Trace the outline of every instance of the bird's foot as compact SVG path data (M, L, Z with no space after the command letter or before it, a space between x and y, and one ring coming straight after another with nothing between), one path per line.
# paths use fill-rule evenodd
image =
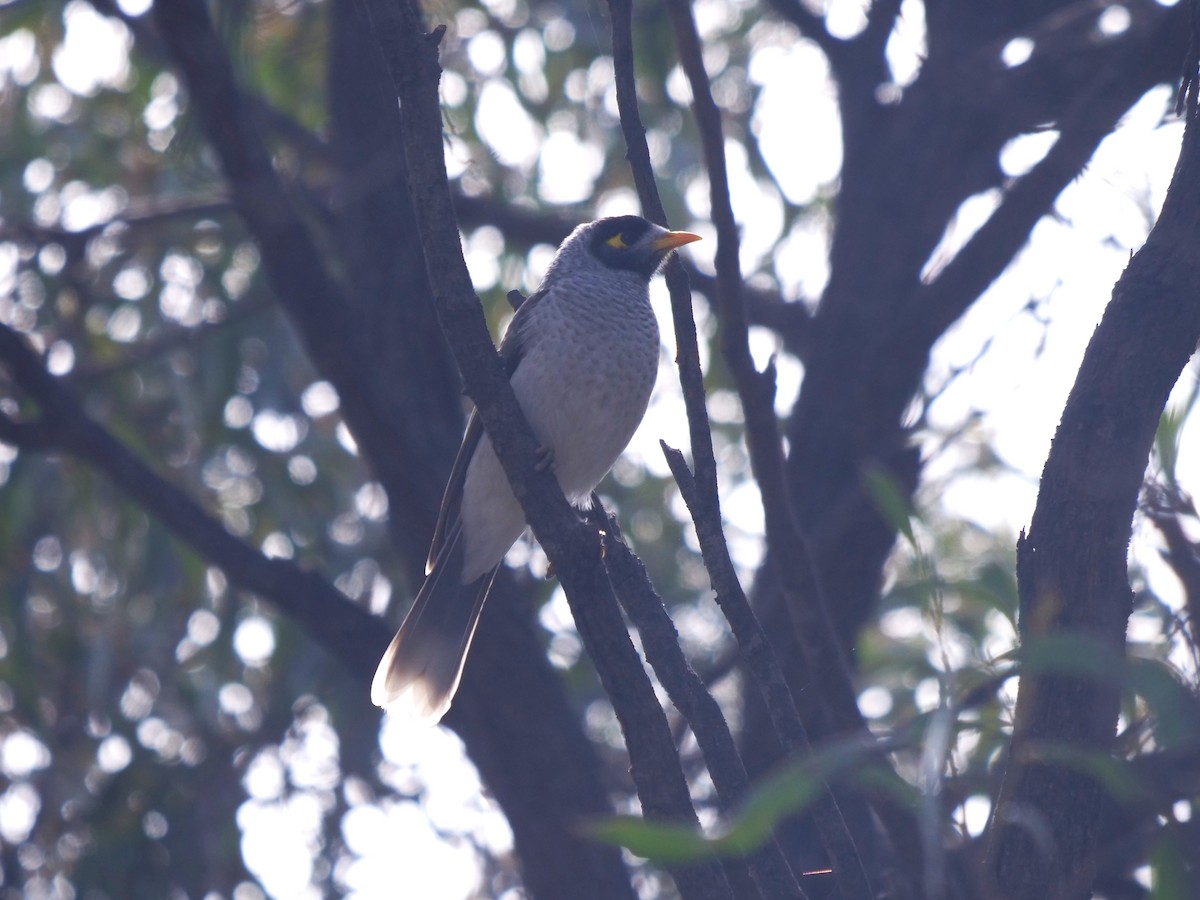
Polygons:
M554 452L552 448L547 446L539 445L536 449L535 453L536 457L534 468L536 472L552 471L554 463Z

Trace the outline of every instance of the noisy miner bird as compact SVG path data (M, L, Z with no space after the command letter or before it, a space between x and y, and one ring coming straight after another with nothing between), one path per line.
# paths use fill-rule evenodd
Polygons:
M656 377L660 336L649 301L649 281L674 249L701 238L694 234L667 230L634 215L600 219L576 228L560 247L539 288L518 309L500 347L514 393L568 501L580 508L588 507L591 493L624 449L644 415ZM526 520L476 413L472 413L446 488L421 590L380 663L372 683L371 701L391 712L404 711L414 718L436 722L446 713L457 688L480 613L503 557L525 529Z

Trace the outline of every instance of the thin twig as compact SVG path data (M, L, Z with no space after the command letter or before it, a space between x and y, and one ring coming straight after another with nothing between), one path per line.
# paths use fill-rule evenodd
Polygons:
M720 112L712 96L695 23L688 0L669 0L667 7L674 26L681 63L692 90L694 111L708 175L712 219L717 232L715 293L719 324L719 345L742 403L745 435L753 475L760 488L771 559L795 616L807 666L816 678L822 704L842 729L867 730L858 708L847 665L827 616L827 599L820 594L802 535L797 527L787 491L781 438L774 409L775 385L773 364L759 373L750 352L748 326L739 260L740 234L732 209Z
M677 361L687 409L695 474L689 471L682 455L663 444L663 450L694 520L703 557L721 607L745 656L748 669L758 684L782 746L791 753L810 749L806 732L774 652L751 609L734 568L724 536L717 489L717 471L705 401L696 334L686 274L676 264L667 271L677 342ZM632 13L630 0L608 0L613 20L613 49L619 111L629 159L643 207L649 217L665 224L665 216L655 181L636 96L632 39ZM814 817L847 897L871 897L870 881L857 846L832 794L828 792L814 806Z
M752 474L758 484L764 512L769 563L774 567L807 668L816 686L815 694L836 735L871 739L871 733L859 709L849 667L829 614L829 598L824 595L791 505L777 416L774 410L775 384L773 363L759 373L750 352L747 315L739 256L740 235L731 204L721 114L713 98L694 16L687 0L669 0L667 7L673 23L681 63L689 82L710 188L710 204L717 235L715 267L721 350L742 402ZM878 810L903 866L913 848L908 846L915 831L910 815L889 805ZM894 772L885 753L878 752L872 762ZM870 816L851 816L860 829L870 826ZM864 845L871 836L859 833L857 843ZM907 873L910 880L920 876L915 868Z
M0 226L0 240L17 240L38 244L57 243L67 246L81 246L112 226L119 225L134 229L160 226L165 221L178 218L195 218L226 213L232 209L231 200L218 194L177 197L151 197L131 201L121 212L85 228L74 230L59 227L38 225L27 221L9 221Z
M750 781L721 708L688 662L679 644L679 636L661 598L654 589L641 561L624 542L616 518L604 515L599 499L593 495L593 519L605 531L606 565L618 599L641 636L646 657L672 701L693 732L718 795L722 809L730 811L745 794ZM805 896L774 837L748 861L752 876L766 900Z

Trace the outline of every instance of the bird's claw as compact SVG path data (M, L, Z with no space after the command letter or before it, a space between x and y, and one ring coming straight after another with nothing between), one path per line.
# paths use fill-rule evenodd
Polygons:
M552 448L547 446L539 445L535 450L536 459L534 467L535 471L541 472L553 470L554 460L554 452Z

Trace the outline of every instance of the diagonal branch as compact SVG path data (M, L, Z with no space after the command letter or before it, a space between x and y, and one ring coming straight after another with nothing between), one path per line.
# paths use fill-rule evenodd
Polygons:
M624 542L615 516L603 515L599 499L593 495L593 516L605 531L606 563L618 599L640 634L646 657L672 701L692 730L716 789L722 808L729 811L743 798L749 786L747 773L721 709L703 682L689 664L680 646L678 634L660 596L655 592L643 564ZM748 862L753 878L764 898L770 900L805 897L775 838L771 838Z
M552 563L565 590L580 632L624 731L634 778L644 809L651 816L693 823L697 821L667 724L619 614L602 561L599 534L570 509L552 473L536 471L536 441L518 405L493 344L465 265L445 169L438 87L440 73L437 48L445 28L426 34L421 13L414 4L373 0L365 5L404 110L403 141L426 265L443 331L462 373L465 386L527 518ZM729 888L718 865L703 863L671 871L683 896L700 898L729 896Z
M363 336L368 332L356 308L325 266L324 257L277 171L259 133L253 113L237 83L230 60L214 30L203 0L160 0L154 4L154 17L162 42L184 77L189 92L190 108L199 119L229 183L231 201L259 246L265 271L317 368L338 392L342 414L389 493L417 490L404 474L411 462L405 450L411 445L404 438L384 385L375 375ZM420 496L393 496L397 505L419 507Z
M717 235L715 292L721 351L742 403L746 438L753 477L759 485L765 516L767 544L782 582L800 619L796 623L808 662L816 675L823 706L846 727L865 732L866 724L859 713L847 664L832 636L822 597L816 605L797 602L802 591L816 588L803 539L796 524L785 487L782 444L774 408L775 386L773 366L760 373L751 356L739 258L740 231L732 210L721 120L704 65L698 32L687 0L669 0L668 5L683 68L689 83L709 181L712 216Z
M1152 10L1140 10L1133 28L1118 42L1114 42L1101 68L1087 67L1087 80L1078 90L1067 93L1073 99L1056 118L1059 137L1046 156L1008 188L999 207L931 282L917 289L908 301L907 314L900 318L912 325L912 332L897 333L898 344L926 346L938 338L1004 270L1027 240L1033 227L1052 205L1055 199L1084 168L1102 140L1111 133L1126 111L1171 68L1162 61L1183 52L1180 30L1182 7L1177 11L1150 4ZM1029 77L1019 66L994 83L988 103L1018 110L1024 96L1016 86ZM1090 29L1078 41L1094 41Z
M374 340L406 315L380 321L378 305L358 303L324 267L322 255L308 231L306 218L290 201L290 187L282 182L256 129L259 119L237 84L225 48L216 37L203 0L157 0L153 17L166 48L189 86L189 110L202 124L229 184L234 204L258 244L272 288L297 328L314 365L338 390L341 414L397 510L415 511L417 518L429 513L429 480L420 475L431 472L429 442L411 439L412 411L426 401L435 406L439 398L423 397L417 404L397 395L394 381L380 377L379 352ZM515 844L524 859L529 889L555 895L569 872L590 874L586 896L629 897L628 877L616 853L602 852L570 832L569 821L608 810L590 751L566 702L560 681L538 649L528 619L498 606L485 613L482 627L505 640L504 648L478 647L464 676L463 698L447 721L462 736L513 826ZM362 642L344 658L350 665L373 664L379 653ZM515 672L507 686L517 694L493 703L495 673ZM394 529L400 547L419 524ZM424 302L424 284L411 285L415 303ZM533 727L539 736L538 747L522 747ZM528 851L534 847L555 859L543 862ZM441 364L440 347L425 357ZM394 99L382 107L398 117ZM344 11L352 0L339 0L338 11ZM429 382L444 384L440 373Z
M37 403L40 417L24 422L0 416L0 438L32 450L59 450L89 462L199 554L222 569L233 583L261 595L298 622L314 640L346 665L354 677L366 684L373 673L373 659L383 650L390 635L382 621L346 597L324 579L285 560L272 559L230 534L220 522L207 513L192 497L157 474L107 430L87 416L76 397L46 369L41 359L15 330L0 323L0 356L14 382Z
M1090 94L1079 101L1071 114L1062 121L1059 138L1043 159L1005 191L1004 200L931 283L921 286L910 299L911 322L919 334L902 336L903 341L918 340L928 344L947 329L1004 270L1029 237L1030 232L1060 193L1079 175L1102 139L1109 134L1139 94L1119 89L1125 78L1097 84Z

